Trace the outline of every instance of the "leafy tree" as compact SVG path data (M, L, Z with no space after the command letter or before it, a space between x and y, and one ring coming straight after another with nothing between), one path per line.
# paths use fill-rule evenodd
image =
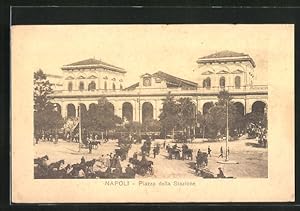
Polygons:
M227 102L231 102L232 100L232 98L228 91L223 90L219 92L218 97L218 103L217 101L216 105L221 106L226 106Z
M125 128L127 129L129 133L136 133L142 129L142 125L138 122L131 121L133 122L129 122L125 124Z
M181 128L187 131L188 128L190 128L195 125L195 119L196 121L195 114L195 106L193 102L192 102L190 98L181 98L176 102L178 102L179 112L178 111L179 120L179 124Z
M51 99L49 95L52 93L52 90L50 82L48 81L46 76L41 69L34 73L34 94L33 92L34 98L34 132L35 136L38 136L42 134L46 131L50 131L51 132L56 131L57 133L57 130L63 127L63 119L60 113L56 110L54 104L49 100Z
M196 123L200 128L201 129L203 138L204 138L205 133L205 129L207 125L206 116L208 115L204 115L199 111L197 111L196 122Z
M142 126L142 130L146 132L149 131L159 131L161 130L161 126L160 121L152 119L147 119L143 122Z
M175 100L174 101L174 96L171 96L170 92L166 97L163 102L163 107L159 116L159 120L161 124L162 133L165 135L176 128L177 125L178 127L179 115L178 117L179 108Z
M114 110L113 107L109 101L105 98L101 98L95 106L88 110L86 115L84 119L82 121L82 126L86 128L90 131L99 131L99 130L108 132L107 131L115 128L117 125L122 123L122 119L114 114Z
M51 84L47 78L46 73L45 75L41 69L40 69L36 72L34 72L34 111L38 111L45 110L48 106L52 106L52 104L50 101L50 96L49 96L53 91L51 85Z
M221 91L218 96L218 102L211 108L210 108L206 118L207 127L210 137L215 137L219 134L220 135L224 135L226 134L227 104L228 106L228 117L229 131L230 135L237 135L234 133L236 133L238 129L243 127L243 117L238 111L236 107L232 101L232 97L230 95L227 91Z
M267 115L267 114L259 112L253 112L246 114L245 117L247 128L247 132L249 137L254 138L258 136L263 131L267 131L268 124Z

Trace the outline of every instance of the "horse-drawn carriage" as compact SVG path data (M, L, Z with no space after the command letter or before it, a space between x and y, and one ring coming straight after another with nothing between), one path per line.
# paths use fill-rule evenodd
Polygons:
M120 156L121 160L121 161L126 160L127 156L128 156L128 152L130 148L128 145L121 145L120 148L116 149L115 148L115 152L116 156Z
M176 147L174 147L175 145L172 147L167 146L167 151L169 155L169 159L174 159L172 158L179 160L180 158L180 154L181 150Z
M149 175L153 175L154 173L153 166L153 162L145 159L139 160L134 158L130 158L129 161L133 166L133 170L138 174L142 176Z
M193 150L189 148L186 144L183 144L182 149L182 158L183 160L188 159L194 160L193 159Z
M151 141L149 140L150 139L146 140L143 144L141 148L142 155L144 155L149 156L150 154L151 145Z
M208 154L205 152L198 152L196 159L196 168L198 168L203 167L208 165Z

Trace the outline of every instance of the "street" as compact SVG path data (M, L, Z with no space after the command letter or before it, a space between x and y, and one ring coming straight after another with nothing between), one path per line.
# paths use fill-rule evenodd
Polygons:
M221 142L204 142L198 139L194 140L192 144L188 144L189 148L193 148L193 160L172 160L168 159L168 154L165 149L162 148L164 140L159 139L152 142L152 148L158 143L161 145L160 154L155 157L154 159L152 149L150 152L150 157L148 159L154 162L154 175L146 175L145 177L168 179L179 178L197 178L192 167L193 167L198 149L199 149L203 152L207 152L207 148L209 145L212 151L212 156L208 158L208 169L216 174L218 173L218 167L222 167L225 176L231 176L237 178L268 178L268 152L266 148L261 148L257 147L255 139L245 139L229 142L229 150L230 148L229 160L237 161L240 164L221 164L216 162L218 161L225 160L225 158L218 158L221 145L223 148L225 157L225 141ZM98 159L103 155L114 153L114 149L118 148L116 140L111 140L106 143L101 144L97 149L93 149L92 154L88 154L88 149L83 148L79 149L78 143L68 142L61 140L56 144L49 142L40 142L34 146L35 152L35 158L47 155L49 156L48 164L55 162L61 159L65 159L65 165L70 164L79 163L82 156L84 156L86 161L94 158ZM133 144L131 149L129 151L127 159L121 162L123 169L124 170L128 163L128 159L136 152L140 153L142 144ZM171 138L165 141L172 147L175 143L171 143ZM99 163L96 162L94 169L98 168ZM144 178L137 174L136 178ZM176 144L180 147L183 144ZM140 154L138 159L141 159Z

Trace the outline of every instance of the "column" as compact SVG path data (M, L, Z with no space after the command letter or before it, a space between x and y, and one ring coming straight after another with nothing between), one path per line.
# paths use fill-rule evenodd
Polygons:
M118 117L122 118L122 105L120 101L116 101L115 104L115 115L120 116Z
M130 101L131 105L132 103L132 109L133 107L132 112L132 117L133 121L137 121L136 118L136 100Z
M66 104L62 102L60 105L61 105L61 114L63 118L67 117L67 110L66 106L68 106Z
M138 116L139 114L138 119L138 120L141 124L142 122L142 109L143 101L140 100L139 104L138 102L138 111L139 109Z
M79 102L76 106L76 104L74 104L75 107L76 117L79 117Z
M252 100L248 99L245 99L245 112L247 113L251 113L252 111Z

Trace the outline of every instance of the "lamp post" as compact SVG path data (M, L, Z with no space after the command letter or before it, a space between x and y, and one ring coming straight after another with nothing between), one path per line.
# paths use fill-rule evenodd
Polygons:
M81 108L79 103L78 110L79 124L79 153L80 151L81 145L80 147L82 138L81 135Z
M226 101L226 142L225 151L226 149L225 156L225 161L223 160L217 161L217 163L226 164L239 164L239 162L231 160L229 160L228 149L229 132L229 96L227 96Z
M225 149L226 149L225 157L225 161L228 161L228 146L229 130L229 126L228 121L229 117L227 116L229 116L228 107L228 98L226 101L226 145Z
M141 111L140 104L140 92L138 92L138 100L137 98L138 104L138 111L139 125L139 136L141 136L141 126L140 128L141 122L141 113L140 109Z

